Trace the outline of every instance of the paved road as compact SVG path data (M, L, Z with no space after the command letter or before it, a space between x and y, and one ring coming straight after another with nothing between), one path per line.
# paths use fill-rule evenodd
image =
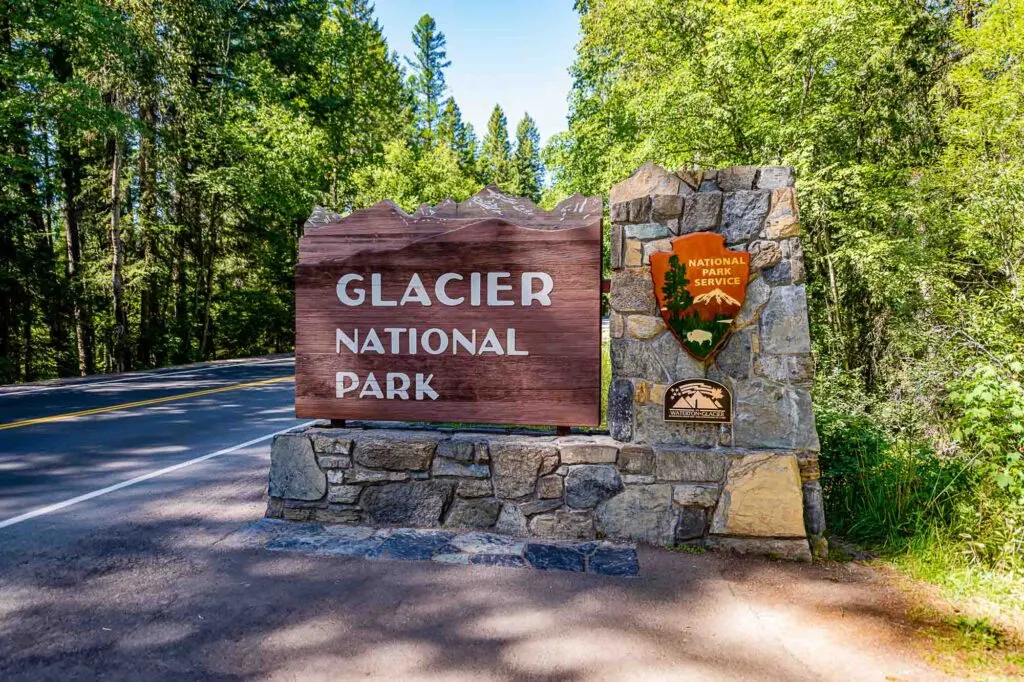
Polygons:
M0 530L4 549L53 548L77 539L78 534L132 514L140 498L170 495L211 475L230 479L230 471L263 469L269 440L220 457L224 462L198 463L44 515L22 522L17 518L142 477L301 423L293 414L293 358L284 357L212 364L108 377L0 388ZM1 565L10 552L1 552Z
M906 616L905 599L874 569L855 566L803 566L643 549L640 578L630 579L485 567L317 558L275 553L248 548L239 529L263 514L269 439L236 447L294 425L290 358L173 370L142 375L0 389L0 680L326 679L375 678L397 680L937 679L938 675L917 657L923 642ZM54 421L39 419L86 411L93 413ZM47 512L19 521L27 512Z

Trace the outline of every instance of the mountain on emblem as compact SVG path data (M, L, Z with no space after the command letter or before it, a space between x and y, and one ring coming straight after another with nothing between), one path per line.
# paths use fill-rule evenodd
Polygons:
M716 288L712 291L695 297L693 302L698 304L705 303L723 303L736 306L741 306L741 302L730 296L721 290Z
M659 309L665 323L685 349L698 360L705 361L712 357L730 333L733 320L739 312L745 297L749 273L750 253L726 249L723 235L707 232L701 232L675 238L671 241L672 251L652 253L650 258L652 278Z

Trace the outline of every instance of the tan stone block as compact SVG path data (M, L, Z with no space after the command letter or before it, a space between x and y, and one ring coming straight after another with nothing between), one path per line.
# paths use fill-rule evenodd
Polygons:
M624 263L626 267L640 267L644 265L644 246L642 242L636 239L625 239Z
M639 380L635 382L634 389L634 401L638 404L642 404L646 403L649 395L649 384L645 381Z
M564 493L564 481L562 477L557 475L542 476L538 482L538 497L541 499L554 499L561 498Z
M767 453L736 458L730 465L723 490L711 524L711 534L753 537L805 537L801 480L797 459L794 455L778 455Z
M678 169L675 174L684 182L686 186L694 191L698 190L703 179L704 172L701 170Z
M610 334L611 338L621 338L624 333L624 316L615 312L611 312L609 322Z
M800 232L800 221L795 189L791 187L785 187L772 191L770 210L766 219L763 234L770 239L780 239L798 236Z
M667 329L664 322L660 316L646 315L631 315L626 318L626 329L631 337L643 340L655 338Z
M750 266L751 270L758 270L768 268L778 264L782 259L783 255L780 246L777 242L766 240L759 240L751 243L747 249L751 255Z
M657 405L663 405L665 400L665 396L669 386L661 384L654 384L651 386L650 399L649 397L650 403Z
M666 238L647 242L644 246L644 252L643 261L644 265L649 265L651 254L658 252L672 252L671 238Z
M652 162L648 161L639 168L628 178L612 187L610 191L610 204L616 204L638 198L661 194L680 194L682 182L678 176L657 165Z

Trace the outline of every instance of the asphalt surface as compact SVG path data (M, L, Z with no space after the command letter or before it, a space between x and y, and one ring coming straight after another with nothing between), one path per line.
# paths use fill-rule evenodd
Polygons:
M0 680L362 679L416 680L937 679L939 674L919 659L922 643L906 620L909 604L875 569L851 565L807 566L642 548L640 577L624 578L474 566L314 557L255 549L245 542L245 526L264 512L270 434L295 426L290 357L31 386L0 388ZM66 419L64 414L104 410Z

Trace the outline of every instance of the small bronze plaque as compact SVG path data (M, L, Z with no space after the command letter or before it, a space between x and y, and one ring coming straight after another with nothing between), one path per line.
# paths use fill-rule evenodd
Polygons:
M706 379L687 379L676 382L665 393L664 420L672 422L711 423L732 423L732 396L728 388L720 383Z

